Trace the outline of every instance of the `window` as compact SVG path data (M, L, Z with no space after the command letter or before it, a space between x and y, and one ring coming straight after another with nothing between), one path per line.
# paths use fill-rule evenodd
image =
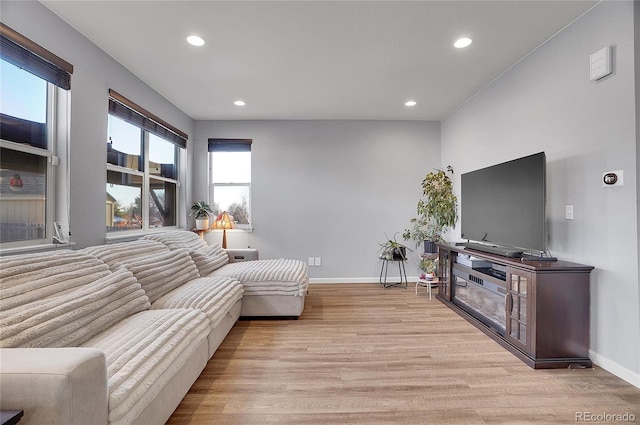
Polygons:
M209 139L210 187L210 197L212 201L212 208L216 216L225 211L232 215L237 227L249 229L251 225L250 193L251 179L251 139Z
M67 91L70 87L70 78L72 66L4 25L0 23L0 76L0 176L0 241L7 247L30 244L51 243L54 221L63 222L67 217L55 217L57 188L66 184L66 161L61 161L57 154L66 150L67 136L65 123L68 111L67 100Z
M181 147L186 147L187 134L181 133L147 111L113 91L110 92L107 143L106 221L107 232L116 232L130 230L146 230L157 228L177 226L178 188L180 184L178 174L178 165Z

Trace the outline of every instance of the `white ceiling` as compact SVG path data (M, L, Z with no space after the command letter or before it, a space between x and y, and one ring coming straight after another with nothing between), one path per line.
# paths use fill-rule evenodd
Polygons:
M225 1L55 1L41 2L192 118L198 120L231 119L408 119L439 120L595 4L597 1ZM459 50L451 46L463 34L475 40L469 48ZM187 44L185 40L189 34L198 34L206 40L205 46L197 48ZM417 101L417 106L408 109L403 103L410 99ZM237 98L246 101L245 107L233 106Z

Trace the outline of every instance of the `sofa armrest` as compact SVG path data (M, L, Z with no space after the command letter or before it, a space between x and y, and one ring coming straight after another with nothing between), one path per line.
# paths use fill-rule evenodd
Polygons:
M108 395L106 359L103 352L92 348L2 348L0 352L0 406L2 410L24 410L24 415L19 424L69 424L78 425L101 424L106 425L108 421Z
M225 249L229 257L229 262L231 263L244 261L257 260L259 259L259 253L257 249L252 249L249 248L245 249Z

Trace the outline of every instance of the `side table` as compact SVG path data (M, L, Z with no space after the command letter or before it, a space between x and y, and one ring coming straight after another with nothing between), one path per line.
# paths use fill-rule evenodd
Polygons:
M407 288L408 284L406 274L405 266L404 264L406 260L402 259L390 259L381 258L382 266L379 280L385 289L392 286L400 286L404 284L404 287ZM390 262L397 262L400 276L400 281L396 282L388 283L387 280L388 267ZM402 280L404 275L404 281ZM383 272L384 274L384 280L383 277Z
M204 240L204 234L210 232L211 230L211 228L203 229L199 229L193 228L192 231L197 234L198 234L200 238Z

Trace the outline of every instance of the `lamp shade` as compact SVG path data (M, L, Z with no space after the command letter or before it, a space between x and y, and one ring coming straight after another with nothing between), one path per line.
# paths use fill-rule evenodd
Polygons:
M232 217L225 211L217 216L213 224L213 228L216 229L231 229L235 228L235 224Z

